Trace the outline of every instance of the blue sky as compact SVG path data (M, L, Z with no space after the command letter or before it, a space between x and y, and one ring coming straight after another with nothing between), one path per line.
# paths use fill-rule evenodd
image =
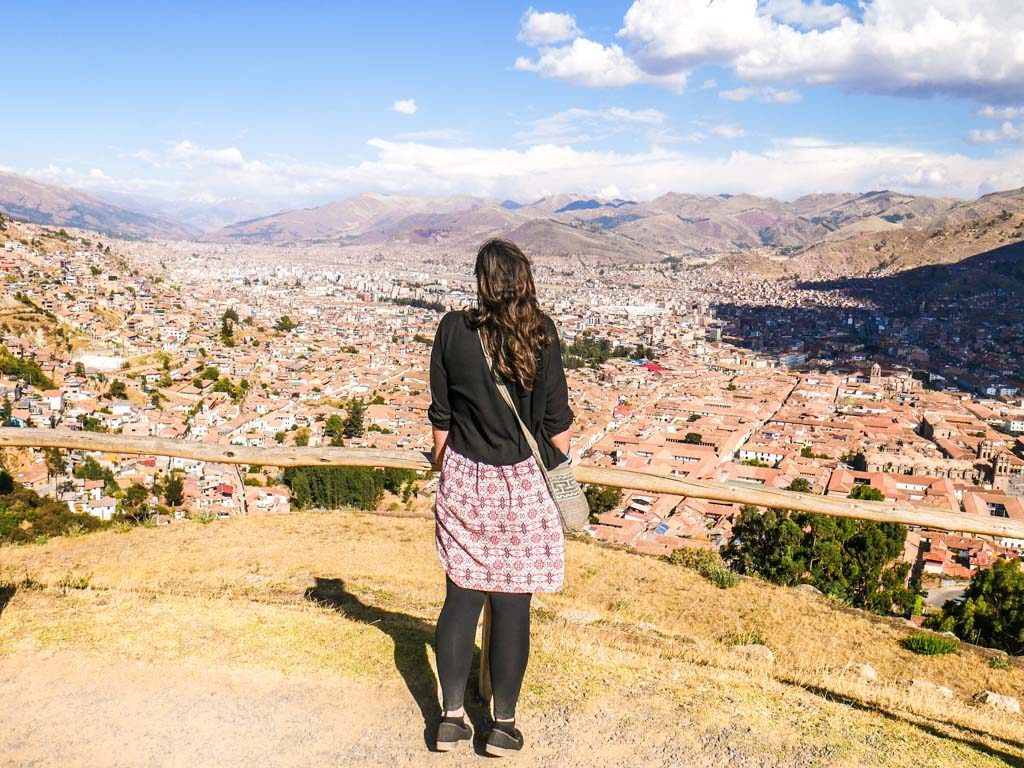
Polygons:
M482 195L525 199L560 191L648 198L666 192L755 192L789 198L808 192L892 187L912 192L964 196L1024 185L1024 5L1017 0L872 0L861 6L823 0L575 0L532 6L522 2L60 3L39 0L5 5L5 59L20 63L5 80L5 120L0 121L0 166L59 184L175 199L244 198L268 207L311 205L365 191Z

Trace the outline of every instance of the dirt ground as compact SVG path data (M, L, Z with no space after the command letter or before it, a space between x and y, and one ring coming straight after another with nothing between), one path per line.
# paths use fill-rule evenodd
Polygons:
M334 680L303 679L249 670L228 672L149 663L114 663L76 652L61 652L46 656L14 654L0 659L0 766L56 766L71 768L159 766L165 768L208 766L258 768L266 767L478 765L483 756L479 741L450 754L431 753L417 706L399 685L368 686ZM604 711L571 714L563 712L522 723L531 744L514 763L524 766L695 766L721 766L722 756L712 743L709 754L694 753L695 745L677 741L667 714L648 711L632 726ZM739 753L730 765L764 766L778 764ZM479 722L479 705L472 713Z
M429 521L368 515L309 514L234 520L205 526L108 532L0 551L0 768L346 766L469 766L486 759L479 742L448 754L431 753L430 740L439 716L432 636L444 589ZM820 598L751 580L722 591L691 570L575 541L569 548L565 592L534 600L531 659L518 714L528 747L514 762L522 766L730 768L1024 768L1021 717L984 709L970 698L982 688L1024 696L1022 669L994 670L982 654L969 650L941 657L915 657L897 642L910 629L843 608ZM757 633L775 653L771 664L744 659L722 638L732 632ZM907 687L912 677L950 686L954 696L932 701ZM850 661L870 663L881 679L867 683L846 671ZM468 707L475 725L484 724L480 702Z

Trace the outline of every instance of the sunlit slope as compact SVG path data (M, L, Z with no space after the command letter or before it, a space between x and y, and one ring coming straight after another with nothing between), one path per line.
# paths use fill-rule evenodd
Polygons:
M11 724L0 737L0 756L16 755L17 763L85 765L104 744L119 744L137 762L187 765L199 755L217 765L434 765L423 741L424 719L435 716L432 630L443 592L431 521L348 513L300 514L97 534L35 546L0 549L0 605L0 719ZM909 628L844 609L812 594L748 580L721 591L690 570L589 543L570 544L566 592L537 598L533 648L519 718L531 744L525 765L989 766L1022 764L1022 718L970 703L982 689L1010 694L1024 690L1024 670L992 670L983 655L967 648L954 656L919 658L897 645ZM729 645L745 632L772 648L774 663ZM913 678L952 688L953 699L909 686ZM854 667L870 663L880 679L868 683ZM468 749L450 758L460 765L479 759ZM187 732L166 722L176 716L192 726Z

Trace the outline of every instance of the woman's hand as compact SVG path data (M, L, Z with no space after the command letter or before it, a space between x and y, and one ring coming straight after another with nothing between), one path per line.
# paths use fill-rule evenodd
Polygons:
M549 438L550 443L564 454L568 455L570 450L570 430L566 430Z
M433 444L433 460L435 469L439 469L442 456L447 445L449 433L448 431L432 428Z

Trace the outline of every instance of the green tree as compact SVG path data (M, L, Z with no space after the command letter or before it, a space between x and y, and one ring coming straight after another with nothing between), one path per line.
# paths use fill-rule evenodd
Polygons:
M288 333L296 327L296 323L290 319L289 315L283 315L274 323L274 329L281 332Z
M841 462L853 468L857 471L866 471L866 460L865 455L861 452L853 451L849 451L840 457Z
M697 445L701 444L703 439L700 433L691 432L686 434L684 438L684 443L689 444L693 444Z
M75 375L79 377L84 377L86 374L85 365L80 361L76 362L74 367Z
M344 427L344 436L350 438L363 436L365 432L364 420L366 408L365 404L361 398L354 398L349 401L347 408L347 416Z
M738 518L733 527L732 539L722 550L722 556L734 570L742 574L757 576L777 584L790 585L797 584L807 569L806 554L803 549L804 533L798 524L792 520L786 512L772 509L761 512L755 507L747 505L742 507Z
M596 485L588 485L585 489L585 494L590 510L590 515L595 516L600 515L608 512L615 508L621 501L622 493L619 488Z
M394 468L385 468L382 470L383 478L383 486L385 490L396 495L400 494L403 486L407 486L416 480L417 473L413 470Z
M52 389L54 385L53 381L45 374L34 360L21 358L11 354L6 347L0 346L0 373L11 378L20 378L30 385L44 389Z
M1024 573L1018 560L997 560L991 568L978 571L973 577L965 592L961 603L947 602L941 613L929 619L929 625L934 628L953 632L965 642L1002 649L1013 655L1024 655Z
M44 454L48 477L57 477L63 475L65 471L65 459L63 451L58 448L45 448Z
M165 503L171 507L176 507L181 505L184 500L184 481L179 473L175 472L169 475L165 480L162 487L162 493Z
M345 421L339 414L333 414L327 419L324 430L325 434L330 437L330 446L344 446L343 438L345 431Z
M365 467L288 467L284 473L284 482L291 490L293 504L299 508L316 508L335 509L345 507L354 507L365 510L374 510L383 496L385 479L384 472Z
M124 399L127 395L127 389L123 380L115 379L110 382L107 391L106 396L111 399Z
M71 512L66 503L49 497L44 497L14 481L6 471L0 470L0 542L17 543L27 543L65 534L72 529L80 531L93 531L107 527L106 523L91 514Z
M295 440L295 445L301 447L308 446L311 434L309 428L305 427L301 427L296 431Z
M811 493L813 489L809 481L801 477L796 477L789 485L786 490L803 493Z
M908 615L913 606L914 591L905 586L910 565L897 562L902 555L906 532L905 526L889 523L874 523L844 518L771 509L762 513L753 507L745 506L734 524L732 541L723 548L722 555L736 571L786 585L809 583L826 593L854 606L888 614L895 606L898 611Z
M216 381L213 387L213 392L219 392L228 394L235 403L242 399L243 391L226 377L222 377Z
M150 495L149 491L142 485L132 484L125 492L118 502L117 514L120 519L140 524L149 518L149 510L146 503Z
M866 484L857 484L852 488L847 497L851 499L875 501L885 501L884 495L880 489Z
M119 490L112 470L99 464L93 457L89 456L74 469L74 476L79 479L96 480L102 480L104 484L105 493L106 492L112 495Z
M608 361L611 357L616 356L613 350L611 341L607 338L599 338L590 333L585 333L574 339L570 344L563 346L563 361L566 368L578 368L586 366L596 367ZM620 348L618 357L628 354L624 349Z

